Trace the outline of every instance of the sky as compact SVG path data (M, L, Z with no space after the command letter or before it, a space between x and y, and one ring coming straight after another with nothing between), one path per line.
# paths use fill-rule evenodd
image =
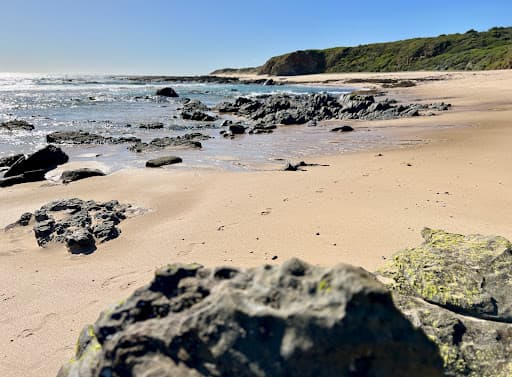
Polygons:
M495 26L512 26L512 0L456 0L345 1L341 0L224 0L0 0L0 72L86 73L149 74L204 74L218 68L257 66L262 64L271 56L302 49L346 46L460 32L472 29L483 31Z

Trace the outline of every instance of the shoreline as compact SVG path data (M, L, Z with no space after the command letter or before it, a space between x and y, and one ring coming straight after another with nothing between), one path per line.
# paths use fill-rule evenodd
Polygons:
M33 211L52 199L76 197L99 200L117 200L151 210L147 213L124 221L120 226L122 233L118 239L102 244L94 254L87 256L71 256L62 245L39 249L30 229L0 233L0 242L3 246L0 268L2 314L0 328L4 335L0 347L0 371L3 376L54 376L62 363L72 355L75 341L82 326L95 321L99 312L151 280L155 267L174 262L198 262L208 266L227 264L245 267L265 263L280 263L293 256L315 264L328 265L343 262L374 270L398 250L419 244L424 226L460 233L498 234L512 240L512 199L508 196L512 182L510 146L512 109L512 71L438 73L452 76L446 80L424 81L412 87L385 89L390 97L452 102L454 109L437 116L370 122L372 127L397 127L407 139L425 138L429 143L399 148L387 148L310 158L308 162L323 163L331 166L308 168L303 172L261 171L252 172L123 169L110 175L57 186L33 183L2 189L0 223L1 227L16 220L24 211ZM401 78L420 77L420 72L394 74ZM330 78L343 80L350 76L369 77L364 74L346 74ZM442 125L460 127L437 129Z

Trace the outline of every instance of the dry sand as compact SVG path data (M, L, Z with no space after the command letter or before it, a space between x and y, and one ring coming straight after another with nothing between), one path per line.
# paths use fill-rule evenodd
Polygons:
M30 228L0 233L0 376L54 377L60 365L72 356L79 331L85 324L94 322L101 310L130 294L134 288L147 283L158 266L174 262L199 262L207 265L230 264L248 266L264 263L279 263L293 255L318 264L350 263L373 270L397 250L421 243L420 230L426 226L464 233L500 234L512 240L512 147L512 71L452 73L358 74L313 77L319 81L326 78L343 82L349 78L393 76L409 78L440 76L446 80L421 82L417 87L389 90L390 97L451 102L455 108L438 116L375 122L371 123L400 133L404 147L308 159L308 162L327 163L329 167L312 167L304 172L244 172L186 171L174 168L149 170L127 170L62 186L33 183L0 190L0 228L15 221L22 212L31 211L53 199L74 197L99 200L115 199L151 209L149 213L122 222L122 237L105 244L90 256L70 256L61 245L45 249L38 248ZM429 140L425 145L407 146L409 140ZM364 128L365 122L352 122L353 126Z

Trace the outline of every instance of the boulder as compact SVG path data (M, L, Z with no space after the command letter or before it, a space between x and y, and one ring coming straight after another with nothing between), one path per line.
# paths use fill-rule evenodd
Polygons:
M229 131L233 134L244 134L246 129L242 124L235 124L237 123L229 125Z
M84 168L79 168L81 169L69 170L64 171L61 175L61 179L63 183L68 183L79 180L91 177L98 176L105 176L105 173L100 170L96 169Z
M182 162L182 158L175 156L163 156L165 157L155 158L157 159L148 160L145 165L147 167L153 168L160 167L165 165L169 165L173 164L180 163Z
M442 376L442 360L435 345L397 310L388 291L372 275L360 268L344 265L327 268L311 265L293 258L280 266L268 265L244 270L232 267L204 268L199 265L170 265L159 269L150 284L135 291L131 297L104 312L93 326L86 326L79 337L75 357L59 371L58 377L229 376L252 377L281 376L334 376L368 376L427 377Z
M512 270L512 244L503 237L492 236L452 234L444 231L426 228L421 232L425 242L420 246L399 253L379 272L385 276L393 279L393 288L400 294L415 296L455 312L478 318L504 322L512 322L512 281L509 277Z
M165 87L157 90L156 93L157 96L172 97L179 97L175 90L173 88L169 87Z
M48 145L32 154L25 159L20 159L14 163L4 175L5 178L26 174L31 171L38 171L42 170L46 172L55 168L59 165L66 163L70 158L59 148L52 145ZM36 179L39 180L44 179L44 173L41 179ZM37 175L39 178L40 174Z
M27 122L22 120L11 120L13 121L2 122L0 125L0 129L4 129L10 131L22 130L29 131L33 130L35 127Z
M87 229L79 228L69 233L65 236L65 242L68 249L70 253L75 254L88 254L92 252L96 249L95 242L94 238L91 232Z

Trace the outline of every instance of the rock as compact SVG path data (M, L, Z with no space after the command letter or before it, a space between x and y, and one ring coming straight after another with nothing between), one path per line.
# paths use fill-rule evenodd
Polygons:
M101 243L118 237L121 232L117 225L126 218L128 213L133 211L130 205L121 204L117 201L103 202L86 201L77 198L53 201L43 206L32 214L26 213L15 223L6 227L6 231L18 226L26 226L35 218L34 232L38 245L43 247L51 242L64 243L71 253L89 253L95 250L97 241Z
M79 130L80 131L61 131L55 132L48 134L46 138L48 143L65 144L112 144L133 143L140 142L140 139L132 136L125 136L118 138L108 137Z
M27 171L21 174L5 178L0 178L0 187L7 187L23 183L34 182L41 181L45 179L45 175L47 171L43 169L37 169L39 170Z
M150 168L161 167L161 166L174 164L182 162L182 158L175 156L164 156L166 157L162 157L150 160L147 161L145 166Z
M164 124L160 122L155 122L153 123L141 124L139 127L139 128L144 129L162 129L164 126Z
M230 125L229 126L229 131L233 134L244 134L246 129L242 124L232 124Z
M182 111L181 115L183 119L187 120L211 122L216 120L216 117L215 117L204 112L197 110L191 111L193 112Z
M17 155L8 156L1 158L0 159L0 167L9 167L19 160L25 157L23 154L15 154Z
M262 84L265 86L271 86L275 85L275 83L273 79L268 79Z
M95 242L94 238L91 232L87 229L79 228L67 234L65 238L66 245L69 251L73 254L88 254L92 252L96 249Z
M13 121L2 122L0 125L0 129L5 129L9 131L13 131L20 130L30 131L34 129L35 127L27 122L22 120L11 120Z
M193 99L185 98L183 102L183 111L187 112L200 111L204 112L209 110L208 106L207 106L200 101L196 99Z
M491 237L479 235L462 235L426 228L422 232L425 242L421 246L398 253L389 264L380 271L385 276L392 278L394 282L393 287L398 293L419 297L431 303L468 316L502 322L512 322L512 280L508 278L512 267L512 244L503 237Z
M32 154L25 159L20 159L13 164L8 171L4 174L4 178L12 177L22 175L26 178L26 181L35 180L40 180L44 179L44 174L40 174L41 171L46 172L55 168L59 165L66 163L70 158L59 148L52 145L48 145Z
M98 176L105 176L105 173L98 169L80 168L81 169L69 170L64 171L61 175L61 179L63 183L68 183L79 180L91 177Z
M150 143L139 142L130 147L129 146L129 150L137 152L137 153L149 151L153 151L165 148L168 149L197 148L202 148L202 143L198 140L207 140L211 138L210 136L200 133L189 133L184 135L175 137L171 137L157 138L153 139Z
M178 97L178 95L174 89L170 87L166 87L164 88L158 89L156 93L157 96L172 97Z
M245 270L231 267L209 269L196 265L171 265L159 269L150 285L139 289L125 301L104 312L93 326L86 326L80 336L75 357L59 371L58 377L185 376L240 376L251 377L280 376L404 376L442 376L442 362L436 347L421 331L416 329L394 306L389 292L368 273L362 269L344 265L327 268L310 265L293 258L280 266L264 266Z
M332 129L331 128L331 132L349 132L354 131L353 127L346 125L340 127L336 127Z

